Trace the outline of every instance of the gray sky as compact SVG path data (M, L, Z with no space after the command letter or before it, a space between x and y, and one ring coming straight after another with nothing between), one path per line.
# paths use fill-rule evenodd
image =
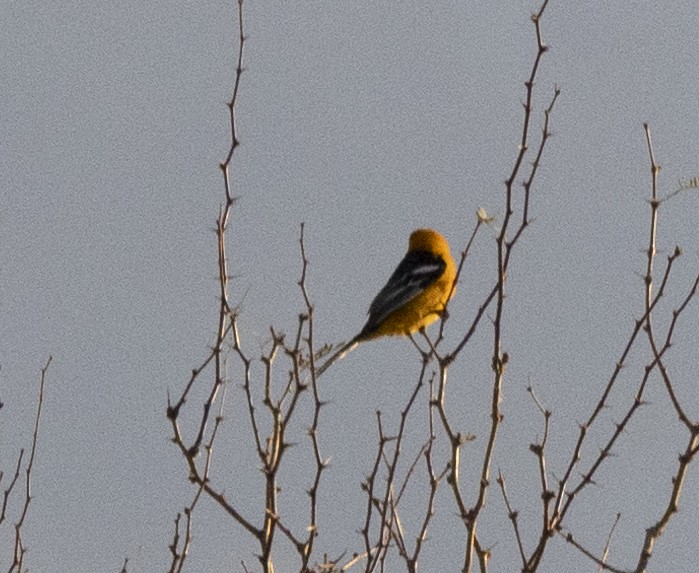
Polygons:
M166 393L180 390L213 341L217 308L214 222L223 194L219 166L228 146L227 108L236 48L235 2L9 2L3 4L0 70L0 400L0 467L8 473L22 444L28 444L40 367L52 356L26 540L30 571L117 571L128 555L131 572L165 570L174 515L192 495L165 416ZM248 39L238 112L241 146L233 161L234 193L239 197L230 227L231 297L241 303L244 343L253 356L266 343L270 326L292 333L303 303L296 285L300 272L299 223L305 221L317 339L332 342L349 339L362 326L368 304L404 253L408 235L417 226L435 227L447 237L456 253L464 247L480 206L501 217L503 182L511 168L519 136L522 98L536 44L529 15L538 4L463 2L258 3L250 0L244 7ZM650 122L661 173L661 195L674 191L678 180L699 175L699 5L695 2L552 2L542 24L549 46L536 88L536 129L556 84L562 89L533 200L533 222L520 244L509 276L505 344L512 359L506 380L505 419L494 465L506 474L515 506L528 513L530 532L538 531L535 460L527 448L541 434L541 421L525 391L530 383L553 413L550 470L555 476L564 470L578 426L594 405L642 308L650 176L642 122ZM344 505L330 506L320 551L339 552L349 540L359 546L360 482L371 464L377 407L395 424L420 366L413 347L405 340L385 340L358 349L328 373L325 451L333 460L326 491L351 490ZM658 379L654 377L648 405L635 419L611 459L572 516L572 531L600 550L616 511L623 513L612 547L611 563L630 568L645 529L656 520L685 438ZM487 323L451 372L462 429L481 437L465 460L467 477L479 459L487 421L491 332ZM688 192L662 206L659 246L664 257L678 244L684 249L663 312L676 307L697 271L699 198ZM198 515L190 571L226 571L257 550L248 537L208 502ZM698 560L699 483L692 467L678 515L658 544L651 570L694 571ZM449 341L456 341L493 281L494 230L480 235L452 307ZM691 416L699 417L696 389L699 307L695 302L683 316L670 357L672 376ZM517 553L499 494L492 488L482 542L494 546L493 570L515 570ZM630 401L649 354L641 343L589 449L599 447ZM256 461L239 449L242 412L232 389L217 476L248 462L254 480ZM554 543L542 571L594 570L593 565L559 540ZM447 556L459 544L447 526L432 533L432 551ZM244 486L230 478L227 492ZM446 496L440 509L453 516Z

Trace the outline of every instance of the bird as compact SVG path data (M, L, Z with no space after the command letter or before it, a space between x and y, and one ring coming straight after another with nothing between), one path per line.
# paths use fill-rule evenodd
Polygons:
M409 336L434 322L444 313L447 303L454 296L457 267L451 255L448 242L440 233L432 229L420 228L411 233L408 244L408 251L387 282L374 299L368 310L369 318L359 334L343 345L316 371L316 377L320 377L332 364L341 359L362 343L379 337L396 335Z

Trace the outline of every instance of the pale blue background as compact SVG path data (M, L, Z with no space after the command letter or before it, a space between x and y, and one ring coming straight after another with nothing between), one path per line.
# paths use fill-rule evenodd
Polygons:
M212 343L217 310L214 221L223 195L219 164L228 149L227 108L237 43L234 2L46 2L4 0L0 28L0 388L0 466L8 473L22 444L28 444L40 367L52 356L26 539L29 569L36 572L117 571L129 556L129 571L165 571L175 514L192 495L165 416L166 391L178 392ZM296 284L300 271L298 224L305 220L317 341L338 342L360 329L369 302L405 251L408 232L419 226L436 226L458 252L465 244L480 206L502 217L502 182L509 173L518 143L524 86L535 49L530 3L424 2L245 3L246 54L238 111L241 143L233 164L235 206L229 237L233 301L241 303L245 349L254 357L268 338L269 324L291 334L303 305ZM538 533L537 469L527 445L541 435L541 420L524 390L530 383L553 413L549 469L560 478L580 422L596 401L642 308L650 172L641 123L651 122L664 195L676 189L677 180L699 175L699 4L675 2L551 2L543 22L547 53L537 82L535 131L556 84L562 88L532 204L533 221L516 252L509 278L504 345L512 360L506 379L502 433L493 467L504 472L529 545ZM325 476L326 495L349 494L328 504L318 554L358 550L363 507L359 484L370 466L375 438L374 409L381 408L394 428L419 366L413 347L401 339L361 347L327 374L323 448L334 463ZM648 401L570 518L573 533L599 552L617 510L624 514L613 541L611 563L629 569L635 562L644 529L657 519L686 438L656 377ZM480 437L464 454L464 483L475 478L489 413L491 331L487 321L452 370L453 406L460 429ZM198 512L189 571L238 571L241 558L253 568L256 545L206 500ZM687 193L662 208L659 247L665 256L679 243L684 248L664 311L677 305L697 270L699 198ZM651 571L691 572L699 561L699 483L692 467L677 516L657 545ZM243 412L232 387L215 475L228 493L254 499L242 484L259 478L255 458L241 452ZM452 307L449 342L455 341L493 281L494 230L481 234ZM699 306L695 302L682 318L669 359L674 380L691 416L699 417L696 388ZM482 544L493 547L493 571L519 569L514 541L499 494L493 486L480 530ZM648 356L645 343L639 346L585 453L589 461L628 406ZM448 525L432 530L423 570L456 570L462 533L447 495L439 507ZM553 541L541 571L595 571L596 567L559 539ZM291 456L288 476L304 465Z

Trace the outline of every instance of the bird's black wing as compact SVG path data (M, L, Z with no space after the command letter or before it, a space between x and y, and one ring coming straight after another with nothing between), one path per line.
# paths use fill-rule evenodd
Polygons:
M440 257L426 251L414 251L407 254L391 276L386 284L371 303L368 313L370 317L359 336L370 335L383 321L389 315L413 299L442 276L446 267L445 261Z

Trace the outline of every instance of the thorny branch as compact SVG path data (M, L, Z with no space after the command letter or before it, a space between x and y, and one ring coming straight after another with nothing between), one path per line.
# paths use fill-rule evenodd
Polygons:
M300 245L302 268L299 284L305 309L299 316L296 334L292 344L287 344L285 335L270 327L271 345L260 358L264 367L261 384L251 376L253 360L243 347L238 321L238 311L229 303L226 236L231 211L235 201L232 191L231 166L235 151L239 145L236 123L236 107L243 68L243 51L246 39L243 27L242 0L238 0L238 52L232 96L228 104L231 139L229 151L221 167L224 181L225 199L220 211L216 228L218 254L219 314L214 347L200 367L194 370L182 393L176 401L168 400L167 414L173 430L173 441L179 449L187 465L190 480L196 487L192 501L175 519L174 533L170 547L172 573L182 571L192 540L192 519L194 511L203 494L214 502L257 541L259 548L258 559L265 573L274 573L273 554L277 532L290 543L298 555L301 571L310 571L315 539L318 533L318 493L322 474L327 465L321 454L318 433L322 403L315 379L311 376L310 384L313 412L308 434L316 473L308 490L309 506L308 525L300 535L283 521L278 502L280 487L278 478L284 455L289 449L288 429L297 412L301 398L310 387L302 376L307 364L304 355L313 360L313 309L307 287L308 260L304 240L304 225L301 226ZM239 498L228 499L221 486L214 485L211 474L214 445L223 420L228 348L239 365L242 379L241 391L245 398L250 435L261 467L264 507L259 516L245 516L239 507ZM212 379L194 437L189 441L181 425L181 415L188 399L205 372L211 372ZM279 357L287 357L292 365L283 382L279 386L274 366ZM218 414L211 420L211 411L216 406Z
M7 488L3 492L2 508L0 512L0 526L6 521L8 512L8 505L16 486L20 484L20 479L23 472L24 484L20 513L14 525L14 535L12 561L7 569L8 573L21 573L24 569L24 561L27 551L23 536L23 529L32 499L32 474L36 457L37 448L41 417L43 409L45 385L47 373L52 360L51 355L41 370L36 414L34 420L29 457L25 466L23 465L25 450L21 448L18 458L13 477ZM0 472L0 483L4 473Z
M505 286L510 259L514 248L529 223L530 193L547 142L551 135L549 128L549 119L560 92L557 87L544 115L544 122L536 153L523 183L522 212L518 226L511 231L512 218L515 212L515 184L520 174L530 143L530 131L533 113L534 88L541 60L548 49L542 38L541 20L549 0L545 0L537 13L532 16L536 37L536 52L528 80L525 82L526 92L519 147L510 175L505 183L505 213L497 239L497 276L495 284L479 308L474 319L460 342L452 352L440 359L440 374L438 387L433 402L451 447L448 481L460 516L466 531L466 540L462 572L469 573L472 569L475 557L482 572L487 571L489 551L481 547L477 538L477 521L486 501L486 497L490 484L490 474L497 435L502 419L500 404L502 397L502 387L508 356L502 349L503 342L502 325L505 308ZM495 315L493 319L493 351L491 363L494 375L492 386L491 413L491 423L481 467L481 474L475 503L470 508L465 501L459 474L461 447L472 438L454 430L446 411L446 397L447 367L469 342L486 311L495 302Z
M197 487L191 502L184 510L185 520L184 533L180 534L182 513L178 513L175 519L175 531L170 547L172 558L170 573L182 572L191 543L192 516L202 493L206 493L247 530L258 537L260 530L235 510L222 495L213 489L209 481L214 442L223 418L223 396L218 400L220 392L226 380L224 349L228 334L234 334L234 348L242 358L237 341L236 311L229 304L226 246L226 232L231 211L235 201L232 191L230 169L235 150L239 145L236 122L236 107L243 68L243 58L245 39L243 24L243 0L237 0L238 28L238 50L234 81L231 98L228 104L230 123L231 142L226 158L220 166L224 180L225 200L220 210L216 225L219 285L219 314L215 343L209 355L199 368L193 370L187 385L174 404L168 396L167 416L171 423L173 432L173 441L181 452L187 464L190 479ZM207 398L204 403L197 433L192 442L187 442L180 427L180 415L196 383L209 368L213 368L213 382ZM207 430L212 407L218 402L219 411L207 436ZM203 462L199 463L199 454L203 444L205 452Z
M699 442L699 425L689 419L679 402L663 359L672 344L672 337L678 320L699 289L699 274L695 279L680 305L671 312L672 317L662 342L658 343L653 326L652 317L661 300L665 296L674 266L681 253L678 247L669 255L660 281L654 294L654 271L657 247L659 208L663 200L658 199L657 178L660 168L655 162L648 124L645 129L651 168L651 185L649 243L644 281L644 311L642 316L635 324L618 361L597 403L587 421L581 424L577 441L563 477L559 482L556 496L549 495L547 486L542 485L542 499L546 500L543 511L545 527L535 548L527 562L524 571L535 571L540 563L548 541L554 533L558 532L572 545L599 565L600 570L621 571L607 563L608 546L600 559L581 545L570 532L563 534L563 521L579 493L586 487L594 482L594 476L612 452L613 447L624 432L635 413L645 403L643 397L652 373L659 370L665 387L678 417L689 432L688 443L683 454L679 458L678 468L672 478L672 490L666 507L660 519L652 526L647 529L638 563L633 571L639 573L646 571L656 539L661 535L678 507L680 495L688 467L696 455ZM632 349L636 344L642 331L646 332L652 353L651 360L645 367L633 400L607 441L575 487L569 487L572 474L582 458L582 451L591 427L605 407ZM545 461L544 443L534 450L542 465ZM554 507L550 508L548 502L555 498Z

